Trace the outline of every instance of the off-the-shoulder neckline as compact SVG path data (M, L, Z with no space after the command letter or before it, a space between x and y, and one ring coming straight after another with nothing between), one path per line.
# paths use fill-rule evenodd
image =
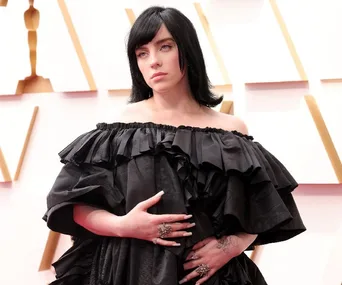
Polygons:
M189 130L197 132L213 133L228 134L232 134L252 140L254 139L253 136L247 135L240 132L236 130L226 130L221 128L209 127L199 127L184 125L175 126L173 125L156 123L152 122L115 122L111 123L101 122L96 125L97 129L103 130L116 129L128 129L147 128L162 129L177 132L175 131L182 130Z

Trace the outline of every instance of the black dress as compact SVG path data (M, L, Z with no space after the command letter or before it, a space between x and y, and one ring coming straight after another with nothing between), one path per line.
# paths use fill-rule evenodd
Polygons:
M302 233L305 229L291 192L297 187L297 183L281 163L250 136L244 135L238 132L212 128L202 128L183 126L177 127L152 123L115 123L111 124L99 123L95 129L81 135L59 153L63 167L47 197L47 211L43 218L50 229L73 236L75 240L73 245L54 265L57 279L51 284L66 285L86 284L91 285L176 285L186 274L183 269L184 261L192 246L207 237L213 236L219 237L240 232L259 234L252 246L283 241ZM148 199L161 190L165 192L160 202L148 210L152 214L176 214L183 213L192 214L196 226L191 229L193 236L175 239L181 243L181 247L165 247L146 241L135 239L97 236L73 222L73 204L85 204L108 210L117 215L123 215L130 211L138 202ZM204 284L211 285L266 285L265 280L255 264L244 253L230 261ZM195 279L185 284L195 284Z

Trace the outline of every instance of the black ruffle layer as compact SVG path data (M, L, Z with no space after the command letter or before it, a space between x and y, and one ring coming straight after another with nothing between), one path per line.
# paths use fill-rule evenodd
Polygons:
M72 216L72 205L82 203L106 209L118 215L124 215L129 209L129 188L126 180L133 179L123 178L133 162L139 167L151 167L157 159L159 167L171 171L161 179L170 179L171 185L176 185L173 173L177 176L180 191L173 193L170 189L176 207L158 207L157 213L181 212L198 213L202 211L208 219L193 237L184 243L181 249L164 250L172 252L181 260L188 248L199 240L212 233L218 237L239 232L259 234L254 244L262 244L281 241L291 238L305 230L291 193L297 187L297 183L283 165L259 143L253 141L253 137L236 132L213 128L199 128L184 126L176 127L151 123L118 123L110 124L100 123L95 129L80 136L60 152L61 161L65 164L48 196L48 210L44 217L49 227L56 231L83 238L91 238L96 241L100 238L74 223ZM244 265L243 277L233 275L238 279L227 282L228 278L214 277L218 280L209 284L266 284L249 278L248 270L256 270L246 261L233 260L226 267L225 273L230 272L231 268ZM61 275L72 275L67 278L76 278L71 267L65 266L72 258L68 254L61 257L65 264L56 263L56 270L63 267L66 272ZM77 270L79 277L89 275L90 267L95 265L93 261L86 266L87 270ZM87 283L63 283L63 278L55 284L89 284ZM201 225L201 219L197 217L196 224ZM78 250L74 248L72 252L77 255ZM159 191L155 188L149 195ZM177 284L171 282L155 284Z

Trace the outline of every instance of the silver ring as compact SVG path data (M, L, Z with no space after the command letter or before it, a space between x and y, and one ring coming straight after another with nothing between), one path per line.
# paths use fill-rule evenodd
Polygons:
M164 223L160 225L159 224L158 229L159 237L161 238L165 238L166 236L172 232L172 228L171 226Z
M157 244L158 240L158 238L155 238L151 241L155 244Z
M208 275L208 274L210 270L209 266L205 264L201 264L195 271L197 273L198 273L201 278Z

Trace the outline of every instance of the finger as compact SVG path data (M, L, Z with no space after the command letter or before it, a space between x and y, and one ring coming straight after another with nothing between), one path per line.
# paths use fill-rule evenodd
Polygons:
M192 232L179 230L180 229L184 229L182 228L188 229L194 226L196 224L192 223L174 223L168 224L164 223L157 226L157 236L158 234L160 238L172 238L187 237L192 235Z
M174 231L170 233L165 236L162 237L165 238L174 238L183 237L187 237L192 235L192 232L182 231Z
M199 279L195 284L195 285L199 285L204 283L205 282L214 274L213 270L212 270L207 273L209 274Z
M198 260L200 258L207 256L212 251L211 246L210 244L207 248L206 246L207 244L201 248L199 248L199 249L195 251L195 258L191 259L194 260Z
M195 270L193 271L189 274L184 277L180 282L179 280L179 284L182 284L189 281L190 280L199 276L199 272L198 274Z
M201 263L202 265L202 263L200 259L196 260L194 260L184 263L183 266L184 270L187 270L192 269L198 267Z
M164 193L164 191L160 191L155 195L148 199L141 202L137 204L137 207L141 209L141 210L145 210L145 211L149 208L156 204L160 201L161 197Z
M153 240L151 241L158 245L165 246L176 246L176 247L181 245L181 244L174 241L170 241L159 238L156 238L154 242Z
M199 256L196 252L192 251L188 254L188 255L186 259L186 261L199 259Z
M157 223L172 223L186 220L191 218L192 216L193 215L179 214L162 214L160 215L154 215L157 217L156 220Z
M208 242L209 238L208 238L206 239L205 239L199 242L193 246L192 250L195 251L205 246L209 241Z
M191 260L194 254L195 254L194 251L193 251L189 252L189 253L186 258L185 261Z
M193 227L197 224L193 223L176 223L178 222L169 224L172 228L172 231L177 231L185 229L188 229Z
M203 247L204 245L205 247L205 240L203 240L199 242L193 246L192 250L194 251L199 249Z

